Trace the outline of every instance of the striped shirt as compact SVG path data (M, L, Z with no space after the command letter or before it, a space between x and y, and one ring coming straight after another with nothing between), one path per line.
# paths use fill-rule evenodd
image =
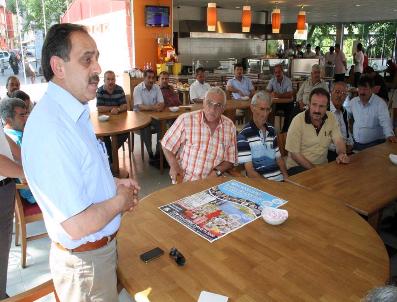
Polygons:
M279 150L275 129L271 126L265 123L266 130L265 133L257 127L253 121L251 121L242 129L237 138L238 158L238 163L242 165L251 161L255 170L264 177L270 180L283 181L283 176L276 161L282 156Z
M113 93L109 94L109 92L105 89L104 85L99 88L98 88L96 96L97 100L97 106L119 106L127 103L126 102L125 94L122 87L118 85L115 85L115 89L114 89Z
M180 166L184 172L184 181L191 181L206 178L213 170L217 166L225 161L235 164L237 151L236 144L236 130L232 121L226 117L222 115L219 124L212 135L211 130L204 120L204 112L201 110L181 115L166 133L161 142L163 147L177 156Z

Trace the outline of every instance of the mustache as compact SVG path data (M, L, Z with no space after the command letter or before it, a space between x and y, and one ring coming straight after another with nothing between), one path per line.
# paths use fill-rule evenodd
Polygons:
M99 76L96 74L92 76L89 78L89 84L91 84L98 83L99 81Z
M311 114L321 116L321 113L319 112L314 112Z

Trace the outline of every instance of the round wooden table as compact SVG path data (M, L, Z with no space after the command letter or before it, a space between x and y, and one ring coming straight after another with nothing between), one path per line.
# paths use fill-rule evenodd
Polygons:
M150 124L151 117L139 112L128 111L121 113L117 115L109 115L110 117L108 121L103 122L99 121L98 117L100 114L96 111L90 113L91 120L93 125L94 131L97 137L109 136L111 137L112 153L112 157L113 161L112 166L112 170L115 176L118 176L120 172L118 156L117 139L117 134L127 133L144 128L145 127Z
M244 178L235 179L289 201L282 208L289 210L289 218L284 224L277 226L268 225L261 218L212 243L202 238L161 212L158 207L231 179L222 177L171 186L156 192L142 199L136 211L123 216L122 225L118 234L118 277L121 283L132 296L151 287L149 300L153 302L184 301L197 301L200 292L204 290L228 296L231 302L244 301L358 301L373 287L384 285L389 277L389 259L383 243L375 231L360 216L350 209L333 201L330 197L290 184ZM139 259L139 255L155 247L159 247L165 251L165 255L146 264ZM179 267L167 253L175 246L186 258L186 266Z

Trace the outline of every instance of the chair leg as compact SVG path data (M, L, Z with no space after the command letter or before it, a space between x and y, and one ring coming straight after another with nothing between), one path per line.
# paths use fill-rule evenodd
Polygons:
M18 219L18 215L15 215L15 246L18 246L19 245L20 229L20 223Z
M141 156L143 162L144 160L144 142L142 138L142 136L140 137L141 143Z
M24 268L26 267L27 246L27 242L26 225L21 225L21 262L21 267Z

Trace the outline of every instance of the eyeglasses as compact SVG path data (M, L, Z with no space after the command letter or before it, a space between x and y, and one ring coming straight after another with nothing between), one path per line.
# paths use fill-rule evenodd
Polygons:
M185 264L186 260L184 256L175 248L173 248L175 247L171 248L169 255L174 258L175 262L180 266L183 266Z
M334 93L341 94L347 95L346 94L348 93L346 91L338 90L334 90Z
M216 110L220 110L224 108L224 104L223 103L219 103L209 100L207 100L206 103L209 107L214 109Z

